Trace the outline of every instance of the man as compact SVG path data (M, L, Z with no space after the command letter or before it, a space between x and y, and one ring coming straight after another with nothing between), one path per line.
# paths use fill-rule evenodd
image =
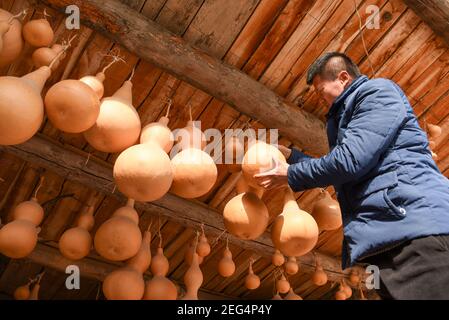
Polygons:
M277 163L273 170L254 176L266 190L289 185L295 192L318 187L334 185L342 211L344 234L342 260L344 270L358 262L376 265L380 268L381 288L377 291L381 297L387 299L449 299L449 180L442 175L432 158L426 134L422 130L404 93L394 82L386 79L368 79L346 55L334 51L324 55L313 64L308 72L307 83L314 86L317 93L330 108L327 117L327 132L331 152L321 158L313 159L296 150L281 149L287 155L289 164Z

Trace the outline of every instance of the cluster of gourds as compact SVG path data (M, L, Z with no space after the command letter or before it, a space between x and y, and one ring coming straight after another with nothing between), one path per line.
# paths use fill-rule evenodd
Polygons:
M240 239L249 240L255 240L264 233L267 228L270 218L267 207L262 200L263 191L254 178L255 174L273 169L274 163L273 159L279 162L286 162L285 158L281 152L273 146L261 141L255 141L248 149L244 156L241 168L243 174L236 187L238 195L231 199L226 205L223 212L224 224L229 232ZM293 193L288 187L285 191L283 212L275 218L271 230L272 240L276 248L289 257L298 257L304 255L312 250L316 244L318 238L319 230L333 230L339 228L342 223L339 203L332 199L327 191L322 190L322 194L316 203L313 210L313 216L299 208Z

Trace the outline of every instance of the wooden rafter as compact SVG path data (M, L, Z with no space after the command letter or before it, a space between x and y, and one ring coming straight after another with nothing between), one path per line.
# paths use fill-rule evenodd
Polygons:
M404 0L407 6L411 8L437 35L442 37L445 41L449 47L449 1L445 0Z
M313 115L294 106L262 84L239 70L193 47L181 38L175 35L118 0L34 0L62 12L70 5L75 5L79 7L82 21L94 30L103 34L115 42L121 45L134 54L182 80L187 82L233 107L240 112L259 121L268 128L278 129L280 133L308 153L314 155L323 155L329 150L323 122Z

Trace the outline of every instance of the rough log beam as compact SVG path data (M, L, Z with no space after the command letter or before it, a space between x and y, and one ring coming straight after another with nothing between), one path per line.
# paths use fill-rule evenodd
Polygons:
M329 150L323 122L313 115L302 110L287 102L264 85L237 69L193 47L181 38L170 32L118 0L34 0L51 7L64 13L67 6L75 4L79 7L83 23L108 37L113 41L121 45L134 54L182 80L187 82L235 108L240 112L254 119L258 120L268 128L278 129L280 133L308 153L312 155L323 155Z
M449 47L449 1L445 0L404 0L407 6L413 10L437 35L442 37L445 41Z
M112 165L94 157L89 158L87 153L69 146L65 146L43 135L38 134L26 143L15 146L0 146L0 150L4 150L25 160L41 166L69 180L75 181L107 195L112 195L125 203L126 197L118 192L114 192L115 186L112 174ZM204 223L205 232L210 236L219 236L225 229L221 213L200 202L187 200L169 193L161 199L150 203L136 202L136 208L146 214L159 215L176 222L186 227L198 228L200 224ZM274 251L270 236L267 232L254 241L245 241L229 235L229 241L244 249L251 250L264 257L271 257ZM330 280L339 280L343 272L347 274L350 270L341 271L340 260L318 253L316 254L324 268L328 272ZM315 260L312 253L299 258L303 272L309 273L314 271Z

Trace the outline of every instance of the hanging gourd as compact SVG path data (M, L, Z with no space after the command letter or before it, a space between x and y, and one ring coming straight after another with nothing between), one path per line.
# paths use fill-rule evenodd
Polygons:
M146 143L133 146L125 150L118 156L113 169L113 176L118 189L125 195L138 201L149 202L157 200L163 197L169 190L172 184L173 178L172 166L168 154L155 143Z
M35 282L35 283L30 293L28 300L39 300L40 283L45 273L45 271L36 277L38 278L32 281Z
M114 271L106 276L103 282L103 293L108 300L139 300L143 297L145 289L145 283L143 275L150 265L151 259L150 245L151 239L150 225L144 233L140 248L136 255L127 261L125 266Z
M245 279L245 287L250 290L254 290L258 288L260 285L260 279L253 271L253 259L251 258L249 263L249 267L248 274Z
M204 224L202 224L201 227L202 231L196 251L199 257L203 258L209 255L211 250L211 248L207 238L205 234L204 228Z
M192 148L203 150L206 146L206 137L204 133L200 129L195 126L195 122L192 119L187 122L187 125L179 131L178 136L177 142L180 148L180 150L184 150Z
M252 240L256 239L264 233L268 225L270 219L268 210L265 204L255 193L257 191L248 186L247 190L240 190L240 186L239 184L238 192L244 191L231 199L226 205L223 211L223 217L225 226L228 231L235 236L241 239L248 240Z
M317 224L311 215L300 209L294 197L291 189L287 188L285 195L283 212L275 219L271 230L272 240L276 248L280 250L285 255L299 257L311 251L317 243L319 232Z
M37 193L43 182L43 177L42 177L33 197L30 201L23 202L16 207L13 212L13 221L7 224L0 229L0 252L6 256L15 259L19 259L27 257L34 249L38 240L38 234L41 229L37 227L42 221L44 217L44 211L37 201Z
M215 162L206 152L202 151L202 142L206 143L201 130L195 127L192 119L187 123L187 127L180 131L182 135L180 144L182 151L176 154L171 161L173 169L173 183L169 191L180 197L190 199L197 198L204 195L210 191L216 182L217 176L217 168Z
M348 300L352 295L352 290L350 286L346 284L346 283L342 278L341 284L341 288L345 293Z
M168 126L169 120L168 116L172 102L170 99L168 102L168 106L166 115L157 122L151 123L147 125L142 129L140 139L140 143L143 144L152 142L157 144L167 153L169 153L173 146L174 142L174 137L172 132Z
M277 291L284 294L288 292L290 289L290 285L284 274L282 274L280 279L277 279L276 283L276 287Z
M15 61L20 55L23 49L24 43L22 36L22 24L17 18L23 15L27 11L24 11L14 16L6 10L0 9L0 68L8 65Z
M324 272L323 268L318 260L318 259L315 258L316 263L316 267L315 271L312 276L312 283L313 283L317 286L322 286L326 284L328 280L327 274Z
M279 293L280 292L276 292L276 293L271 300L283 300Z
M346 300L351 296L348 296L348 293L343 284L343 281L340 281L340 284L339 289L335 294L335 299L338 300Z
M110 63L99 73L95 76L87 76L77 80L70 79L61 81L53 85L48 91L45 97L45 110L50 121L54 127L64 132L71 133L81 133L91 128L95 124L100 113L100 100L103 96L104 90L103 82L105 78L105 71L109 68L119 59L114 56L114 60Z
M187 246L184 257L184 262L185 260L186 264L190 266L192 262L193 258L193 254L195 251L195 244L196 242L195 237ZM198 263L201 265L204 259L202 256L198 255ZM196 250L197 254L198 252L198 248Z
M293 290L293 288L291 288L290 287L289 292L284 298L284 300L303 300L301 296L297 295Z
M327 230L325 231L335 230L341 227L342 223L342 217L340 207L338 202L333 199L330 195L328 191L321 189L321 194L318 200L315 204L312 211L312 215L316 222L320 230Z
M277 249L276 248L275 252L272 257L272 264L275 266L279 267L283 265L285 261L285 258L283 254Z
M47 15L45 10L44 13L44 18L32 20L28 22L24 25L22 30L25 41L29 44L34 47L47 47L53 42L54 36L54 31L49 23L46 19Z
M151 280L146 283L144 296L143 299L146 300L176 300L178 295L177 289L173 282L166 278L166 276L169 270L169 263L163 252L162 245L162 239L159 227L159 245L157 250L157 254L152 258L151 269L153 276Z
M226 138L226 144L224 150L225 161L226 169L230 172L238 172L242 170L242 163L243 157L245 153L245 148L244 143L240 140L240 135L238 136L233 135L229 138Z
M223 253L223 258L219 261L218 266L218 270L219 274L223 277L229 277L233 275L235 271L235 264L233 261L232 257L232 253L229 248L228 243L228 238L226 242L226 247Z
M32 57L33 65L37 68L44 66L49 66L54 59L62 52L64 51L64 46L59 44L54 44L51 48L47 47L38 48L33 52ZM61 61L66 57L63 53L56 61L52 67L52 70L55 70L59 65Z
M80 260L88 255L92 247L92 237L89 232L93 227L95 223L94 214L94 207L91 205L85 207L83 212L79 215L76 227L71 228L65 231L62 235L59 241L59 249L63 256L69 259L74 260Z
M357 271L353 269L350 274L349 277L349 283L354 286L356 286L360 283L361 279Z
M20 78L7 76L0 78L0 145L15 145L23 143L30 139L39 129L43 121L44 113L44 107L41 95L42 90L51 73L51 68L44 66Z
M189 268L186 272L184 276L184 283L186 287L186 293L182 299L183 300L198 300L198 291L201 286L203 282L203 275L198 262L198 257L197 250L195 245L195 249L193 253L193 257L192 262ZM197 232L196 244L198 244L198 234Z
M299 267L297 261L295 257L289 257L287 262L284 264L285 271L288 275L292 275L296 274L299 270Z
M135 144L139 139L141 128L141 124L139 115L133 106L132 97L132 84L131 80L134 74L134 70L129 80L125 81L121 88L116 91L112 97L104 98L101 102L99 115L94 125L83 134L88 143L97 150L102 152L111 153L121 152Z
M15 300L28 300L30 296L31 292L30 291L30 286L33 282L33 280L30 280L28 283L15 289L14 293L13 294Z
M139 216L134 207L134 199L129 199L126 206L120 208L113 213L112 217L103 223L98 229L94 238L94 244L96 252L106 259L113 261L121 261L129 259L137 254L141 246L142 238L141 232L138 226Z
M243 159L242 164L242 170L245 178L248 184L253 187L258 188L261 186L258 183L254 178L254 175L264 172L268 171L274 168L275 164L274 159L280 162L286 162L286 160L282 153L275 147L262 141L257 141L250 144L248 149Z

